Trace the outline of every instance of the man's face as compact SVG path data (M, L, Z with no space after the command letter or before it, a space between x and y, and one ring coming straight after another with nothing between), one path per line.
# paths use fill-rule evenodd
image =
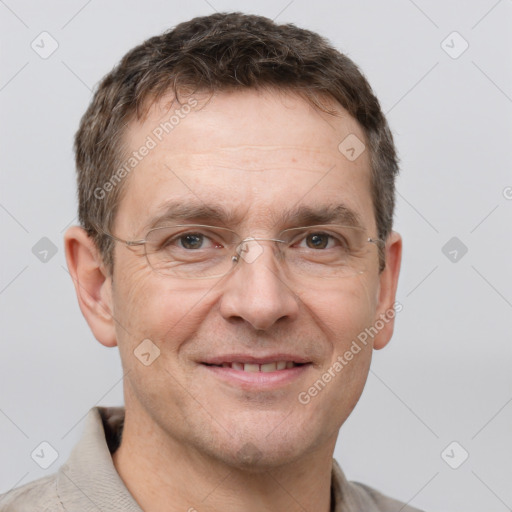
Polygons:
M334 279L287 278L278 261L272 241L259 243L263 251L252 263L242 259L231 273L219 279L189 280L160 275L148 265L143 248L115 244L112 303L117 339L125 372L125 395L127 410L142 424L150 424L163 436L178 441L180 445L234 465L252 464L269 467L293 461L323 447L333 449L339 428L355 406L364 387L371 359L371 339L340 372L331 370L337 358L347 352L358 335L378 319L379 278L377 248L371 243L364 274ZM153 131L170 116L162 101L153 106L143 124L134 122L125 135L132 152L145 144L149 134L156 143L127 178L113 233L122 239L143 239L153 222L171 203L223 210L231 217L222 224L212 218L195 217L176 220L180 223L215 224L232 229L244 237L274 238L282 229L301 226L297 219L283 217L288 212L304 206L314 211L325 207L343 205L358 215L369 236L377 237L370 188L369 156L367 150L351 162L337 147L349 133L364 141L362 129L344 110L339 118L323 114L295 95L247 92L217 94L210 102L191 109L160 142ZM218 366L222 362L258 364L292 360L302 365L265 374ZM147 338L160 349L160 355L147 367L133 353ZM298 398L330 369L334 376L308 403Z

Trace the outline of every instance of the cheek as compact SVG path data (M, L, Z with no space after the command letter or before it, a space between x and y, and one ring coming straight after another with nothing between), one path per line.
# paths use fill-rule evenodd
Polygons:
M132 352L142 340L149 339L160 348L163 356L178 351L182 344L193 335L205 314L208 306L207 291L203 285L195 285L189 282L184 283L159 275L143 264L136 262L124 267L114 285L114 298L116 326L120 349L124 349L125 353ZM165 352L161 349L165 344Z
M367 275L340 283L339 287L323 290L323 294L305 293L301 295L303 302L314 316L318 327L322 330L328 345L328 352L324 361L316 370L310 383L315 389L308 388L315 394L318 390L319 399L315 401L319 412L325 409L325 413L336 410L333 421L344 420L358 401L365 384L372 356L372 346L371 337L363 341L360 333L364 333L366 328L372 325L376 309L375 300L377 281Z
M336 285L327 283L317 289L304 289L298 294L303 305L322 331L329 342L333 353L343 351L346 345L350 346L351 341L366 327L372 323L376 312L378 281L375 276L368 274L337 281Z

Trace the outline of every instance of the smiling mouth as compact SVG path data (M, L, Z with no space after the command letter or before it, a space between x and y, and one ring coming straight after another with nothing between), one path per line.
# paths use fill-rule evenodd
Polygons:
M260 364L258 363L228 362L224 362L220 364L214 364L202 363L208 366L212 367L229 368L239 371L253 373L260 372L267 373L285 370L304 365L304 363L296 363L292 361L276 361L274 362L269 362Z

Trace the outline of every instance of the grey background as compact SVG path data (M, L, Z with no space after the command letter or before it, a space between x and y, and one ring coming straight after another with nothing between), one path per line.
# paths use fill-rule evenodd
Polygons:
M0 278L1 344L0 369L0 493L55 471L65 460L82 432L84 416L93 405L122 405L122 372L117 349L107 349L95 341L81 315L64 259L62 237L65 228L76 221L76 206L72 138L98 80L134 45L193 16L231 10L258 13L320 32L361 66L381 101L395 135L401 158L395 229L404 237L404 255L397 299L403 304L391 344L376 355L362 400L342 430L335 453L349 479L362 481L422 509L435 511L512 510L512 355L511 340L512 297L511 232L512 208L512 35L512 0L441 1L407 0L341 2L295 0L240 2L218 0L170 1L108 1L28 2L0 0L1 65L0 108L2 265ZM45 471L29 455L44 440L58 451L58 459ZM450 468L440 454L454 440L470 454L458 469ZM30 47L33 40L42 47L40 32L48 31L60 46L45 60ZM45 236L57 247L43 263L31 250ZM447 453L452 464L461 460L461 447ZM452 237L457 237L456 246L441 250ZM454 30L469 44L468 50L454 58L465 46ZM444 254L459 249L456 262ZM461 258L461 242L469 251Z

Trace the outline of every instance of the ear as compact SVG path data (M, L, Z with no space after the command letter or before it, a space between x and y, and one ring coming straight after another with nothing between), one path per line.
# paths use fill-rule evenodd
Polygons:
M394 328L394 320L396 313L402 309L400 304L395 306L396 300L396 293L401 264L402 250L402 239L399 233L392 231L387 239L385 249L386 266L380 275L379 293L375 321L374 325L379 328L377 333L374 338L373 343L374 349L379 350L386 346L390 340L392 336Z
M94 335L99 342L108 347L112 347L117 345L115 333L115 322L112 315L112 281L105 268L99 251L93 239L89 237L85 230L77 226L72 226L66 232L64 238L66 258L69 271L73 281L81 311Z

